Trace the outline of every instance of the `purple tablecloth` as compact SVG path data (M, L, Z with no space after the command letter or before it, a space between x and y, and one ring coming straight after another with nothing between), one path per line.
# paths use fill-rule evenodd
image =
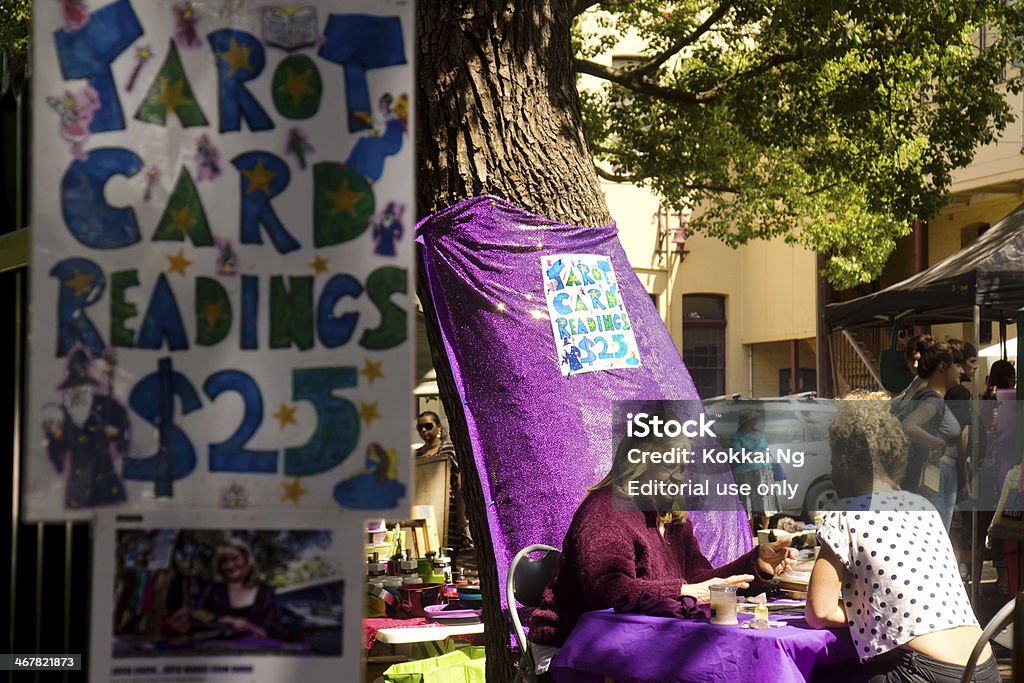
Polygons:
M855 650L846 630L812 630L801 617L771 616L772 620L787 620L787 626L768 630L741 629L737 626L715 626L707 622L598 611L583 616L567 642L552 662L550 672L557 683L602 683L607 676L619 683L723 682L734 683L800 683L813 680L826 680L830 683L861 680ZM741 622L750 619L750 615L740 615Z

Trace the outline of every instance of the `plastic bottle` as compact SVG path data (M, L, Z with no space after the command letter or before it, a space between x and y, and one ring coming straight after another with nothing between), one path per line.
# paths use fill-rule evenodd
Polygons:
M419 565L418 560L412 557L410 549L406 549L404 558L399 563L399 569L402 580L405 584L422 583L422 578L418 575Z
M378 553L373 553L372 555L367 557L367 576L368 580L372 581L377 578L382 578L386 573L386 564L379 561Z

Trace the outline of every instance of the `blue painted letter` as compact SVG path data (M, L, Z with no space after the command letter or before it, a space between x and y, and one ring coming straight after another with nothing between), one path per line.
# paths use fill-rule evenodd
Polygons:
M96 328L86 315L84 309L99 301L105 287L105 277L100 267L92 261L82 258L68 258L57 263L50 271L50 275L61 281L58 298L58 340L57 357L64 357L75 344L85 345L94 355L100 355L107 346Z
M330 14L324 32L324 42L319 51L319 56L344 67L346 101L349 132L372 128L372 108L367 80L367 71L406 63L401 23L399 17L387 17L358 14Z
M130 150L119 148L102 148L90 151L87 160L74 160L63 176L61 184L61 205L63 218L70 232L82 244L93 249L113 249L128 246L140 241L140 232L133 208L115 208L108 205L104 197L104 188L108 180L115 175L134 176L143 166L142 160Z
M287 163L272 153L261 151L246 152L234 158L231 162L240 173L241 213L240 240L242 244L263 244L259 225L265 226L272 242L279 253L287 253L299 249L301 245L284 227L274 212L270 199L284 191L290 180L290 173Z
M218 69L220 122L219 127L220 132L239 131L243 117L253 132L274 129L273 122L258 102L243 84L258 77L265 65L264 49L256 37L246 32L230 29L222 29L209 34L208 39L215 56Z
M65 80L84 79L97 91L101 105L94 114L89 130L94 133L125 129L124 120L110 66L113 61L137 39L143 35L143 29L128 0L118 0L90 14L89 22L79 30L69 32L63 29L55 32L55 42L62 75Z

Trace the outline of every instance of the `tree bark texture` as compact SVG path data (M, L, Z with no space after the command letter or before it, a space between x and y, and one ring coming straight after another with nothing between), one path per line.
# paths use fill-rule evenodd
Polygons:
M603 225L611 221L585 137L575 79L570 33L573 3L568 0L537 1L517 0L419 0L418 7L417 214L422 217L470 197L487 193L502 197L530 211L568 224ZM420 269L416 288L426 314L427 332L442 399L463 477L463 487L471 531L476 541L484 604L487 656L487 680L501 683L513 680L516 658L509 648L510 625L498 602L506 577L498 577L486 516L486 503L474 462L463 408L442 345L433 304Z
M606 225L610 220L585 137L574 71L571 41L572 3L568 0L420 0L418 7L418 96L417 139L419 216L428 214L467 198L490 192L529 210L567 224Z

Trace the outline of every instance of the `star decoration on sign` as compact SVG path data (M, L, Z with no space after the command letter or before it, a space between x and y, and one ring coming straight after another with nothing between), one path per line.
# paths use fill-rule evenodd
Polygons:
M238 69L243 69L250 70L249 58L252 48L248 47L244 48L240 46L235 38L231 38L229 50L217 53L219 58L228 64L229 74L233 76Z
M180 210L170 210L171 222L173 228L184 236L189 234L192 225L194 221L188 206L184 206Z
M241 170L241 174L246 178L247 184L246 195L256 190L262 191L269 196L270 192L269 183L276 177L277 173L266 169L263 164L263 160L259 159L254 167L250 170Z
M199 319L204 321L208 327L212 328L219 322L225 318L225 313L220 303L208 303L199 315Z
M94 276L90 274L83 274L77 269L73 270L74 276L64 281L64 285L70 288L76 296L88 295L93 289L92 281Z
M183 94L184 81L176 80L172 82L167 79L161 79L161 88L157 99L166 107L167 111L174 111L179 105L189 103L190 99Z
M358 373L365 376L369 384L373 384L376 379L385 377L381 370L382 361L375 362L375 363L366 358L364 360L364 366Z
M291 96L294 105L298 105L305 96L312 96L316 94L314 89L309 82L312 72L307 70L297 74L290 69L286 68L286 82L277 88L277 91Z
M359 414L368 428L373 420L380 419L381 417L378 411L378 402L366 403L362 401L359 401Z
M195 262L186 258L183 253L183 249L179 249L179 252L173 256L165 256L169 263L167 271L169 273L178 272L184 279L186 276L186 268Z
M298 425L295 415L298 406L289 406L283 402L277 411L271 416L279 421L281 430L283 430L287 424L293 424Z
M314 271L314 275L317 275L328 272L327 264L328 260L317 254L312 261L308 264Z
M332 204L331 216L344 212L354 216L356 213L356 205L362 196L359 192L352 191L347 180L342 182L341 187L334 191L329 191L325 193Z
M300 480L297 477L294 481L281 483L284 490L281 500L289 500L298 505L302 496L309 492L301 486Z

